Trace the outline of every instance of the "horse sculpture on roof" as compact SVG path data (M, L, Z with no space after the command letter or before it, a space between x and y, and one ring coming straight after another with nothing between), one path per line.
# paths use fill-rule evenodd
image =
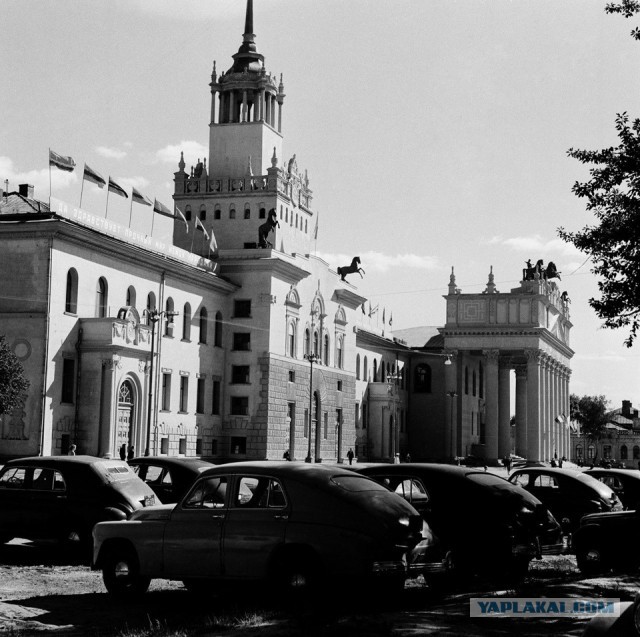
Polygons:
M535 280L536 278L548 280L556 278L561 281L560 273L554 262L550 261L545 268L543 260L539 259L533 267L529 259L526 263L527 267L523 269L523 280L526 281Z
M348 266L337 267L337 272L340 276L342 281L346 281L345 275L358 272L363 279L364 268L359 267L361 262L359 256L355 256L352 260L351 264Z
M270 209L267 221L259 226L259 239L258 243L259 247L264 248L272 247L272 244L268 241L268 237L271 231L280 226L277 217L276 209Z

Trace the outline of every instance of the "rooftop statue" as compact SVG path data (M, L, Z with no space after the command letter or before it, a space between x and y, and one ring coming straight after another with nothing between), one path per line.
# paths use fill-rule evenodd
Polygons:
M258 243L259 247L264 248L272 247L272 244L268 240L268 236L272 230L279 226L275 209L270 209L267 221L259 226L259 239Z
M360 274L361 278L363 278L362 273L366 272L359 266L361 262L359 256L355 256L352 260L351 264L348 266L337 267L337 272L340 276L342 281L346 281L346 274L356 273L356 272Z
M531 261L529 258L526 262L526 266L523 270L522 280L527 281L539 279L544 279L546 280L556 278L561 280L560 273L557 269L555 263L550 261L545 268L543 260L539 259L534 266L531 265Z

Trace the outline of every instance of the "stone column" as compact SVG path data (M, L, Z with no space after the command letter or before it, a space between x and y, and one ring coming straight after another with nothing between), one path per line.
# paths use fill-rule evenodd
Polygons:
M460 391L457 386L458 354L458 350L446 350L444 353L451 362L451 365L445 365L445 416L444 429L445 435L441 438L445 441L442 456L444 458L451 459L458 455L457 451L459 446L458 437L458 403Z
M247 119L247 112L248 108L247 97L247 93L246 88L243 92L242 108L241 121L246 123Z
M542 427L543 435L543 460L550 460L554 452L550 448L551 439L550 433L551 409L551 385L550 378L551 374L550 367L550 359L547 355L543 355L543 368L544 380L542 396L544 403Z
M282 102L278 102L278 132L281 133L282 121Z
M119 356L114 356L116 357L102 360L102 376L100 402L100 415L98 445L98 455L101 457L108 453L115 457L118 450L114 449L115 443L114 444L115 436L114 425L116 421L115 414L115 393L114 372L120 365Z
M515 367L516 381L515 414L516 420L515 453L520 456L527 457L527 383L527 369L525 365L519 365Z
M524 351L527 357L527 395L526 399L527 411L527 451L526 458L531 461L541 461L541 399L540 401L542 371L541 370L541 352L538 350L529 349Z
M568 367L565 370L565 397L564 408L568 423L570 418L570 379L572 371ZM567 450L567 458L570 458L572 452L571 451L570 429L568 426L565 431L565 446Z
M211 94L212 92L211 111L211 121L210 119L211 124L215 124L216 108L216 103L217 91L212 89Z
M499 350L495 349L483 350L483 353L486 357L486 427L485 452L487 460L496 460L498 457L498 431L499 408L498 399L499 393L498 368Z
M260 93L260 121L264 121L265 119L265 106L266 94L265 89L262 89Z
M234 91L230 91L229 94L229 112L228 121L230 122L234 122L235 108L235 95Z
M499 394L498 405L499 409L498 432L498 456L500 460L511 453L510 401L510 364L503 363L499 365L499 374L498 378Z

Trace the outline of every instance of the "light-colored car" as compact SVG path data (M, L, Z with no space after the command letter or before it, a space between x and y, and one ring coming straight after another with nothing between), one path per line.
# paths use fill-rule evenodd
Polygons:
M178 504L147 508L125 521L100 523L94 529L94 551L93 568L102 570L104 583L110 593L122 597L140 594L146 591L152 578L182 580L188 588L197 590L222 582L265 580L289 592L312 589L325 580L369 583L377 579L397 590L407 576L406 555L422 538L422 518L412 506L374 481L341 468L288 462L245 462L217 466L203 472L182 500Z

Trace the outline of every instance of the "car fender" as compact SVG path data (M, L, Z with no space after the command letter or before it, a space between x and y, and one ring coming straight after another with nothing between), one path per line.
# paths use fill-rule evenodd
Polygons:
M580 527L572 534L572 546L574 549L578 548L585 543L595 540L600 540L602 535L602 527L598 524L592 523Z
M590 620L581 636L584 637L601 637L606 635L608 637L621 636L619 637L634 635L636 632L633 625L633 618L635 606L634 602L621 602L616 604L619 608L619 616L599 615Z

